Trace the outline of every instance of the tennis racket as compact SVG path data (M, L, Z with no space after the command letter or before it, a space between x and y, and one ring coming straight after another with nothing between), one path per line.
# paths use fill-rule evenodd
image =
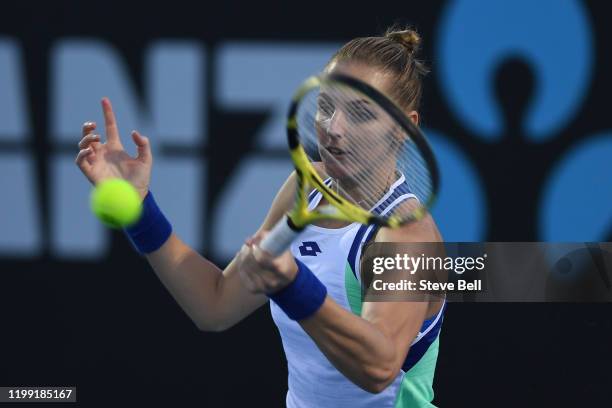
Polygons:
M290 247L291 243L307 225L323 219L332 219L394 228L423 218L434 203L439 185L439 172L433 152L423 133L394 102L373 87L353 77L338 73L309 77L298 89L289 108L286 128L290 155L295 167L297 179L297 193L294 207L270 232L261 242L260 248L276 257ZM399 193L406 199L387 214L376 210L384 201L397 198ZM322 194L321 206L309 210L309 195L314 188ZM400 182L404 189L390 195L390 188Z

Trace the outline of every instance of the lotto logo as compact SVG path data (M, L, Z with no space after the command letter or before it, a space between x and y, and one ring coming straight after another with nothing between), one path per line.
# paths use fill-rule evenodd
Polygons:
M301 246L299 248L300 254L303 256L317 256L317 253L323 253L316 242L309 241L307 242L303 242Z

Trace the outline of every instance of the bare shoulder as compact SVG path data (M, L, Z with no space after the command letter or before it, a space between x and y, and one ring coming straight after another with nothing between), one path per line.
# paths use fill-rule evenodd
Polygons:
M268 230L272 228L292 207L297 186L297 177L294 170L288 177L279 189L271 204L270 208L266 216L259 229L260 230Z

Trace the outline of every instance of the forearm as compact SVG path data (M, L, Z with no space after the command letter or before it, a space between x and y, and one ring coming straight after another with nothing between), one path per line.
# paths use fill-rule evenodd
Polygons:
M147 255L147 259L162 282L182 308L199 328L206 331L222 331L236 324L268 301L267 297L261 294L250 293L243 285L238 275L238 261L235 259L223 270L203 257L180 240L176 235L172 234L166 243L159 249Z
M327 289L323 284L304 263L294 258L287 252L270 263L264 252L254 247L250 253L248 249L241 251L250 255L243 255L245 274L249 273L258 278L259 286L253 283L253 290L270 291L270 297L285 313L291 319L298 322L334 366L350 380L365 390L376 393L382 391L396 376L407 351L410 339L414 337L418 319L395 302L371 304L364 303L361 316L356 315L338 305L327 293ZM281 276L292 281L278 290L269 290L281 280Z
M142 215L136 223L125 230L126 234L137 251L145 256L162 282L180 305L199 328L203 330L218 331L229 327L242 319L264 303L267 299L262 295L253 295L244 289L238 276L237 263L234 261L223 271L180 240L172 231L172 226L156 204L153 195L149 192L143 201Z
M301 325L310 336L332 364L350 380L362 388L371 392L380 392L394 379L398 369L395 364L398 359L396 346L390 337L378 326L342 308L328 296L319 310L311 317L300 321Z
M220 295L218 289L219 283L222 276L222 270L212 263L204 258L183 242L174 234L157 250L145 256L158 277L170 293L199 328L215 330L221 323L222 316L219 315L217 305Z

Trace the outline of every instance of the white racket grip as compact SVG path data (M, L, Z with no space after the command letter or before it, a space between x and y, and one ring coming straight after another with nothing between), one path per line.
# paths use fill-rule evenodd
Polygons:
M286 215L282 220L280 220L266 236L259 245L261 249L267 252L275 257L280 255L289 248L292 242L300 233L300 231L296 231L289 226L289 220Z

